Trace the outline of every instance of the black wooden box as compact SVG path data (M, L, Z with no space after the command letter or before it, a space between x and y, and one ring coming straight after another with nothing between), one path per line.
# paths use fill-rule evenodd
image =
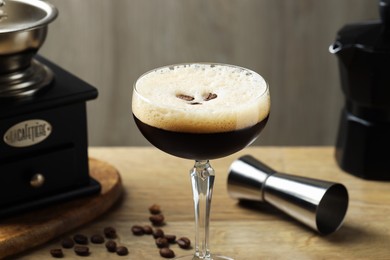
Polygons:
M86 101L97 98L98 93L95 88L54 64L41 57L35 57L38 61L50 68L54 74L54 79L49 86L31 97L23 98L10 98L0 99L0 217L39 207L80 196L96 193L100 190L100 184L89 177L88 156L88 146Z

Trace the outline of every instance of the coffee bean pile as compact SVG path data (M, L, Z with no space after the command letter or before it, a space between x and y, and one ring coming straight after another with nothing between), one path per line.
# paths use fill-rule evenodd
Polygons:
M128 251L127 247L123 246L117 246L117 243L113 239L117 238L117 234L115 228L111 227L106 227L103 231L104 235L98 234L93 234L90 238L83 234L76 234L72 237L67 237L61 240L61 245L63 249L69 249L73 248L74 253L79 256L88 256L91 254L89 246L88 248L89 241L94 244L103 244L108 238L108 241L104 244L108 252L115 253L120 256L128 255ZM60 248L50 249L50 254L55 258L60 258L64 257L64 251Z
M159 205L153 204L149 209L150 215L149 220L153 227L149 225L142 226L140 225L133 225L131 229L133 235L138 236L148 235L152 235L155 241L155 244L159 250L160 256L166 258L174 258L175 254L173 250L169 248L171 244L177 244L180 248L185 249L191 249L191 241L186 237L182 237L176 240L176 235L169 234L165 234L165 233L161 227L165 225L165 218L163 214Z
M138 236L149 235L153 237L156 246L159 250L160 256L166 258L175 258L175 252L169 246L176 243L181 249L191 249L191 242L189 238L185 237L181 237L177 239L176 235L170 234L165 234L162 228L166 224L164 215L162 214L161 207L154 203L149 209L150 215L149 220L152 225L134 225L130 228L134 236ZM89 237L84 234L76 234L71 237L63 238L61 242L61 248L55 248L50 250L50 254L55 258L62 258L65 256L62 249L73 249L74 253L79 256L89 256L91 252L88 246L89 242L93 244L103 244L108 252L115 253L120 256L125 256L129 254L128 248L122 245L117 245L116 241L113 240L117 238L116 228L111 227L106 227L102 230L104 235L98 234L94 234Z

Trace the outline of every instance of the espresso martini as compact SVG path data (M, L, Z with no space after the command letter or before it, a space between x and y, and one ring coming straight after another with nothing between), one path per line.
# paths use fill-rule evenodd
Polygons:
M267 84L263 78L255 72L248 69L230 65L197 63L163 67L149 72L140 77L135 84L132 102L132 112L136 123L141 132L150 143L167 153L183 158L201 160L220 158L229 155L242 149L254 141L267 122L270 109L270 98Z

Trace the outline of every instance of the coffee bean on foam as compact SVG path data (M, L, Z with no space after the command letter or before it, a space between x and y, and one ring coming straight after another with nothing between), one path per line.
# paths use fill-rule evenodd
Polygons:
M269 113L270 105L268 87L264 79L254 71L230 65L192 64L188 65L179 65L172 67L164 67L148 73L138 79L133 95L132 112L141 121L149 125L162 129L181 132L203 133L232 131L251 126L263 120Z

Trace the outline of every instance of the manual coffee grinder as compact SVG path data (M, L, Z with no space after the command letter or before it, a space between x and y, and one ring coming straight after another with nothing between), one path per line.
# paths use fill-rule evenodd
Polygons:
M335 53L338 57L341 82L341 87L345 96L345 106L341 114L336 150L336 159L341 168L354 175L365 179L378 180L390 180L390 100L390 0L379 0L380 20L346 25L339 31L335 43L329 47L330 53Z
M49 3L39 0L6 0L4 5L0 7L0 133L1 137L0 146L0 218L53 203L99 192L101 185L89 176L87 141L86 101L97 97L97 90L91 86L52 63L36 54L46 38L48 24L56 18L58 13L57 9Z

